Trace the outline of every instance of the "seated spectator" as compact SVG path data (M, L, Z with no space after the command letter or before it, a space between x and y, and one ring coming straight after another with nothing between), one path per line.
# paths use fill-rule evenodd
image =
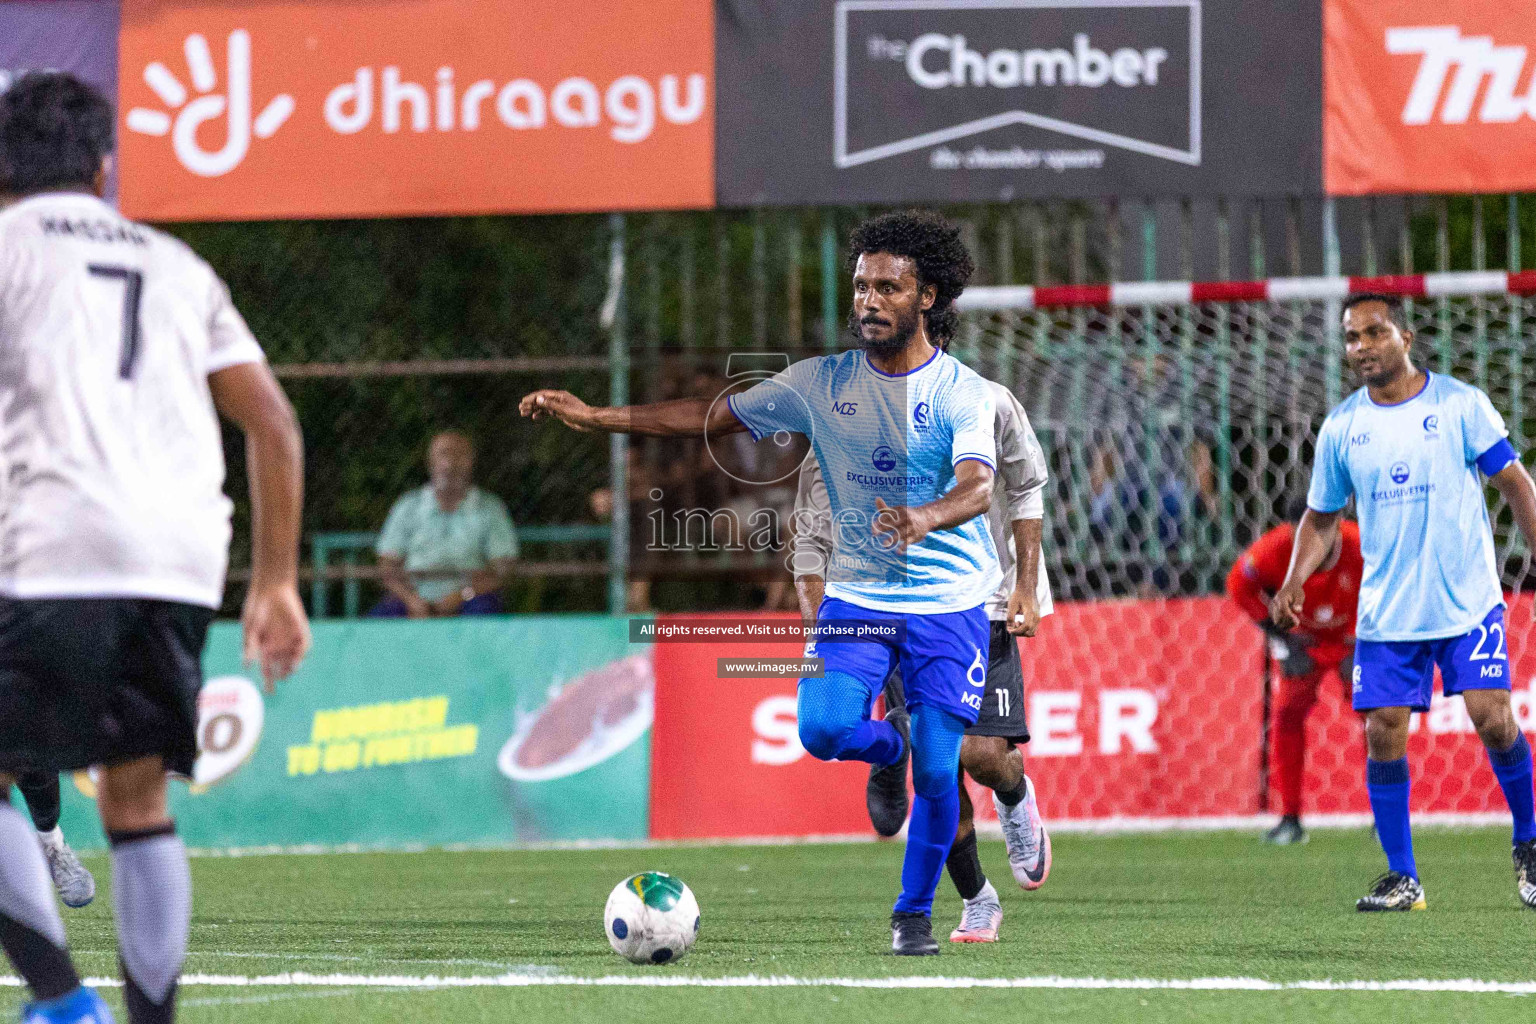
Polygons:
M513 525L502 500L471 485L475 453L468 435L448 430L432 438L428 458L430 484L399 497L389 513L377 545L380 580L390 593L370 612L370 616L421 618L502 612L499 590L509 576L519 550Z

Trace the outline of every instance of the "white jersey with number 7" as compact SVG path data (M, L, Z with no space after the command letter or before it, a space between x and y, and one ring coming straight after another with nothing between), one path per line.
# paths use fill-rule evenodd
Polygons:
M160 599L217 608L221 602L230 533L230 503L222 491L225 472L220 430L208 383L209 373L264 357L217 275L181 241L127 220L100 199L80 193L47 193L22 200L0 212L0 594L16 598L130 597Z

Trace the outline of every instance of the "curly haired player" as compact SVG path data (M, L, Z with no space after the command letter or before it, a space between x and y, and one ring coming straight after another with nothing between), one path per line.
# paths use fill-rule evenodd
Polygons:
M723 402L693 399L622 408L592 408L566 391L538 390L521 399L524 416L556 418L572 428L669 436L750 431L754 439L775 444L795 433L807 435L822 471L840 537L817 620L818 639L807 652L823 659L823 675L799 681L798 717L800 742L814 757L890 765L910 751L916 793L892 925L892 950L903 955L937 955L929 914L959 820L958 769L962 737L982 709L990 633L985 603L1002 581L998 558L984 515L990 507L995 470L994 399L985 381L943 350L959 324L954 303L974 269L958 229L932 212L891 213L862 223L851 236L854 351L803 360ZM905 683L910 728L870 719L873 702L894 666L900 664Z
M1024 773L1019 745L1029 741L1024 702L1024 678L1017 637L1033 637L1042 617L1053 612L1052 594L1041 548L1047 469L1043 453L1020 402L1005 386L988 380L995 400L998 472L987 520L1003 570L1004 581L986 603L991 632L983 707L977 721L967 729L960 756L962 771L991 791L1016 881L1026 890L1038 889L1047 880L1052 858L1050 838L1039 813L1033 781ZM827 568L837 556L826 486L817 462L808 459L800 468L790 563L804 620L813 625L823 593ZM996 942L1003 913L998 893L985 876L978 854L972 802L962 780L960 822L947 862L949 876L965 902L961 923L949 937L952 942ZM894 836L907 817L906 761L889 766L871 768L866 798L872 824L881 836ZM885 682L886 719L895 723L907 714L898 670Z
M1305 584L1300 626L1289 634L1275 626L1270 617L1269 601L1282 585L1291 559L1296 523L1306 511L1302 501L1287 521L1262 535L1235 562L1227 578L1227 593L1268 636L1272 655L1280 667L1280 684L1272 716L1274 774L1281 802L1282 819L1264 836L1266 841L1280 846L1306 842L1307 836L1300 822L1302 785L1305 761L1305 722L1317 700L1319 685L1330 670L1345 686L1352 675L1356 607L1363 570L1358 525L1344 520L1328 557Z

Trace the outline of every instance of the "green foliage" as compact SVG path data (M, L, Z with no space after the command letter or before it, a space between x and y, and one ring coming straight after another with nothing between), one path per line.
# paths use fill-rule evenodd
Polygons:
M174 225L170 229L199 252L228 283L235 301L275 365L605 354L609 343L598 316L606 290L607 225L604 217L559 217ZM602 401L607 393L605 372L547 374L504 374L289 379L284 382L306 435L306 530L378 530L394 499L425 481L424 453L431 434L450 426L467 430L479 447L477 482L505 499L517 523L590 521L588 495L607 481L607 439L532 428L516 414L516 399L535 386L564 386ZM534 598L540 610L603 608L601 580L576 579L517 586L509 596L516 607ZM238 434L226 434L231 494L237 504L232 568L248 565L248 499ZM242 590L237 584L229 590L226 610L233 610ZM601 558L601 551L590 545L570 557Z

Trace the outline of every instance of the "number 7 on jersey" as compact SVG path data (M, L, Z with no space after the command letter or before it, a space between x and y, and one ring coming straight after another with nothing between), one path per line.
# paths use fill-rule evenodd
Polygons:
M128 380L132 378L139 351L140 334L140 307L144 277L141 271L115 265L90 264L87 269L91 275L124 282L124 294L122 336L122 343L118 374L121 379Z

